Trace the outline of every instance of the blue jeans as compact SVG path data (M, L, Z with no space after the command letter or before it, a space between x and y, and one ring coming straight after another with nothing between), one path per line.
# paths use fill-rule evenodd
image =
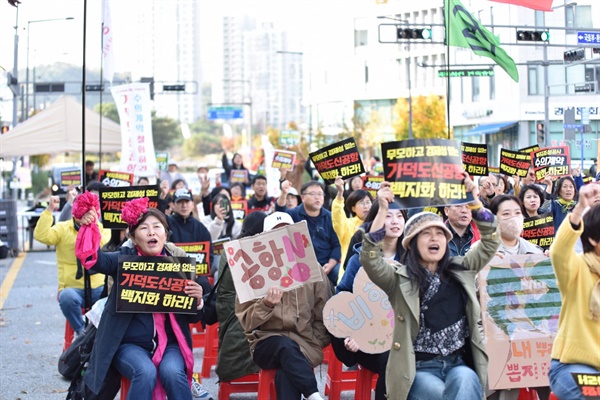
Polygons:
M113 364L120 374L130 381L130 388L126 400L151 399L157 378L157 370L152 361L152 353L134 344L121 344L113 359ZM185 363L178 344L171 344L166 347L165 352L158 368L158 375L169 399L192 400L191 389L186 376Z
M84 289L66 288L61 290L58 296L59 305L63 314L66 318L75 332L80 335L84 331L85 325L81 310L85 305ZM91 290L92 298L92 304L98 300L103 290L103 286Z
M416 361L416 375L408 396L408 400L429 400L433 399L456 400L481 400L483 396L483 392L481 384L476 373L464 363L461 356L457 355L448 355L450 356L441 357L426 361Z
M583 400L584 398L580 388L577 385L571 374L572 373L590 373L597 374L599 371L592 367L584 364L568 364L562 363L556 359L552 359L550 369L548 375L552 392L561 400Z

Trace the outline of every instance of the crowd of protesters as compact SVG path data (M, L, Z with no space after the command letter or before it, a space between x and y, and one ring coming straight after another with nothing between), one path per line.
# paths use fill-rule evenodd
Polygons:
M115 275L119 253L155 256L183 254L173 243L212 242L245 238L305 220L324 281L285 292L273 286L263 298L240 304L227 261L217 253L211 255L211 269L215 281L222 277L215 301L220 325L217 373L222 381L236 379L264 368L277 370L275 382L279 399L321 399L312 369L323 362L323 349L331 343L333 354L349 368L359 365L378 374L375 399L475 399L485 397L488 360L485 351L477 288L473 273L480 271L493 258L521 254L550 255L563 302L549 376L550 388L561 399L583 399L569 373L573 372L598 373L600 369L600 187L594 182L584 185L581 172L575 167L570 175L556 178L548 176L537 183L532 166L524 178L493 174L473 180L465 172L463 185L473 196L471 203L447 205L434 212L400 209L387 182L383 182L376 196L366 189L360 176L346 181L338 177L330 187L320 181L305 158L299 157L300 176L280 170L278 198L267 192L270 183L264 174L252 175L237 152L230 158L223 154L223 175L210 180L208 167L198 167L199 192L193 193L174 162L157 179L160 190L157 210L139 206L127 221L127 233L103 230L96 209L81 210L76 191L69 191L60 224L52 225L51 216L60 203L53 197L33 233L40 242L57 246L60 309L78 335L85 329L80 310L108 294L107 315L102 321L86 381L91 391L99 391L110 367L131 381L128 399L166 395L170 398L211 398L208 392L191 379L189 324L202 318L202 297L212 289L206 278L189 282L185 292L199 300L198 314L189 318L166 313L158 328L151 314L114 314L114 293L107 289ZM323 306L335 292L352 292L355 278L361 268L389 297L396 321L391 349L378 354L364 353L353 337L335 338L323 328ZM96 260L88 273L74 256L79 227L96 223L102 233ZM523 237L524 221L551 215L556 234L550 252ZM93 181L93 171L86 171L89 192L97 194L103 185ZM136 184L145 186L156 179L140 177Z

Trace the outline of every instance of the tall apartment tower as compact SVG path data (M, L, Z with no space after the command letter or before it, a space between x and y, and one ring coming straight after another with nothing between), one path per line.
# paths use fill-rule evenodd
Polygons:
M151 0L145 1L133 17L137 20L132 24L142 31L139 42L135 48L139 55L136 59L139 63L131 69L138 72L139 76L132 77L135 82L142 77L153 77L156 82L189 82L187 92L192 85L198 85L196 94L177 92L159 93L162 85L156 84L157 92L153 101L158 115L171 117L183 123L191 123L201 118L204 114L202 107L200 53L200 31L198 26L200 7L200 2L180 0L166 1Z

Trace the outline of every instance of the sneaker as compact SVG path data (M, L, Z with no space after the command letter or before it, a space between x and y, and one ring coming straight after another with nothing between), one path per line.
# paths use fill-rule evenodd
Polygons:
M212 400L213 400L210 393L203 388L200 383L197 382L195 378L192 381L191 391L193 396L193 399Z

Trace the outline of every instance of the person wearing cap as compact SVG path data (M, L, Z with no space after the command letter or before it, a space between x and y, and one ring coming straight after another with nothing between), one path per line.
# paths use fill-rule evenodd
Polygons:
M236 297L235 311L249 341L253 360L261 369L276 369L275 383L278 399L299 400L303 397L309 400L322 400L314 373L314 369L323 362L323 350L331 341L323 322L323 307L332 294L331 287L322 268L316 268L321 272L322 281L308 283L285 293L279 285L270 287L265 297L240 303ZM282 212L275 212L264 219L264 232L295 223L290 215Z
M301 196L299 195L297 190L294 187L290 187L288 193L286 197L286 208L294 208L301 204L302 202Z
M290 182L286 180L281 185L281 193L276 202L276 211L281 211L290 214L294 222L306 220L317 259L322 266L329 279L335 287L337 283L339 271L339 264L341 257L341 247L338 237L333 228L332 216L331 212L323 208L324 200L325 186L317 181L310 181L304 184L301 188L302 203L294 208L286 208L286 198L291 186Z
M452 234L438 215L428 212L417 213L406 222L402 244L405 250L401 263L394 262L391 266L384 258L382 252L382 241L385 236L384 225L389 203L395 201L389 182L383 182L378 193L379 212L364 239L359 259L370 279L388 295L394 311L395 324L386 374L386 384L388 397L393 400L416 399L484 399L487 374L487 357L481 328L481 314L475 286L475 276L495 255L500 243L495 217L489 210L485 209L479 199L477 186L472 182L467 173L463 173L466 191L472 193L475 200L468 204L480 232L481 238L464 257L451 257L448 243L452 238Z
M162 171L161 173L160 180L162 181L166 180L168 182L168 186L171 187L174 181L180 179L186 182L186 186L187 186L187 182L185 180L184 176L179 172L177 163L171 161L168 165L168 170L166 171Z

